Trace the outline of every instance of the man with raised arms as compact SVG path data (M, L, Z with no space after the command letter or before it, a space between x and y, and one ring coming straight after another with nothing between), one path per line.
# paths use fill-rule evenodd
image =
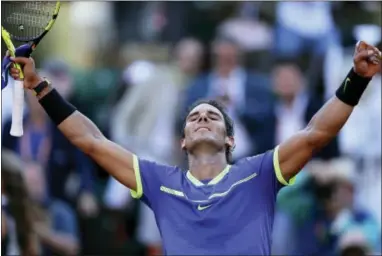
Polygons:
M53 87L36 73L33 60L26 58L13 58L12 61L22 65L25 73L24 86L35 91L40 103L52 120L71 143L86 153L120 182L132 190L132 196L143 201L154 211L163 241L164 255L216 255L225 254L270 255L272 229L276 196L282 187L293 183L293 178L312 157L314 153L334 138L346 122L374 74L380 70L380 50L361 41L355 47L354 64L335 94L316 114L305 128L272 150L259 155L248 157L230 166L230 156L235 145L233 125L231 119L216 101L204 101L196 103L190 110L185 120L181 148L188 154L189 170L185 171L175 167L162 165L142 159L105 138L94 124L61 97ZM19 76L18 71L12 67L11 74L16 80Z

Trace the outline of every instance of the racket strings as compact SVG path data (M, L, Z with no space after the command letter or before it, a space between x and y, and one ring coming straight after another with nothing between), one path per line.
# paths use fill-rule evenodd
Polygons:
M47 25L52 18L55 7L55 2L2 2L2 24L6 29L15 39L25 41L33 40L39 36L44 32Z

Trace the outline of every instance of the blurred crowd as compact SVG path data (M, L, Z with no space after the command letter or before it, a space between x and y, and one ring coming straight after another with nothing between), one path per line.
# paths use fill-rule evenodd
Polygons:
M93 29L89 34L99 47L91 45L94 64L89 67L78 67L59 53L37 56L37 67L53 84L55 88L98 126L108 138L146 159L187 168L186 155L179 149L184 115L188 107L199 98L214 98L223 103L235 121L236 148L233 154L234 160L270 150L304 127L340 84L351 66L354 44L361 39L381 47L381 2L198 2L107 2L110 14L108 28L98 35ZM2 255L17 255L34 249L40 255L113 254L136 255L160 255L161 241L152 211L142 203L131 198L128 189L112 178L90 159L71 145L50 121L31 93L26 96L27 107L24 120L24 136L20 138L9 136L13 92L7 87L2 94ZM381 77L379 73L372 81L350 119L336 139L317 154L298 176L295 185L282 190L279 194L275 219L272 250L274 255L375 255L381 252ZM73 11L77 3L66 3L66 8ZM105 37L112 38L113 43L105 43Z

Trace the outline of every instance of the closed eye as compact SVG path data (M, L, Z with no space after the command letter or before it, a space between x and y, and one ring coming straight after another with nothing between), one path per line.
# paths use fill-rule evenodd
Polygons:
M219 120L220 118L220 117L217 113L210 111L208 113L209 118L213 120Z
M195 112L191 114L187 117L188 122L189 121L194 121L198 119L198 117L199 113L197 112Z
M220 120L221 119L220 115L212 111L208 111L207 114L208 118L214 121ZM188 116L187 120L192 122L198 120L198 119L200 115L200 113L199 112L196 112L192 113L192 114Z

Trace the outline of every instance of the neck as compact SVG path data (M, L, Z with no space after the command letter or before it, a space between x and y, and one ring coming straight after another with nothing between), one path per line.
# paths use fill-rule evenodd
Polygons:
M189 168L192 175L199 180L205 180L212 179L218 175L218 174L224 170L227 165L226 155L224 151L218 152L208 152L206 151L202 152L198 151L198 153L194 153L189 155Z

